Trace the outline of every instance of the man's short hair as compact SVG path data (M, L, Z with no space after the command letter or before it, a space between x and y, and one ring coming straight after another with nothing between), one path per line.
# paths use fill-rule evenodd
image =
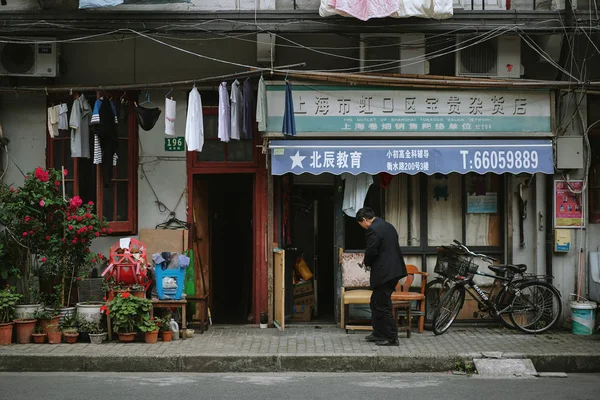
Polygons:
M357 212L356 217L356 221L361 223L364 219L369 220L375 218L375 214L373 210L369 207L363 207Z

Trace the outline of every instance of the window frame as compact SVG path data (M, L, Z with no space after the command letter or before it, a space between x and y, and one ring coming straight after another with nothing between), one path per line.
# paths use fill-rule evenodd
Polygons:
M117 194L116 187L119 182L128 182L127 191L127 209L128 217L126 221L108 221L109 227L112 231L111 235L137 234L138 228L138 184L137 173L139 158L139 130L132 99L137 98L137 93L128 92L123 95L130 100L127 124L128 128L128 139L119 138L120 142L125 140L129 141L128 150L128 164L127 169L128 179L119 179L117 173L117 167L113 165L113 184L115 188L113 200L115 215L117 211ZM51 139L46 123L46 168L61 168L55 164L56 141L62 141L70 143L70 135ZM103 195L104 189L101 165L95 165L96 179L96 194L94 202L97 215L103 215ZM73 183L73 195L79 195L80 191L79 184L79 158L73 158L73 169L64 180ZM48 97L47 106L61 102L71 102L70 96L60 95ZM118 93L108 92L104 94L117 100L121 97ZM90 140L93 144L93 135L90 131ZM62 156L70 158L70 153ZM95 100L90 104L93 108ZM65 148L70 150L70 145Z
M192 155L191 160L192 168L219 168L224 167L229 168L258 167L260 154L260 150L257 144L257 131L256 121L253 124L253 136L252 140L242 139L240 141L252 141L252 161L231 161L227 160L227 149L228 143L222 143L224 150L224 157L223 161L204 161L198 160L197 154ZM218 107L214 106L207 106L202 108L204 117L209 116L218 116ZM204 136L204 144L208 141L219 141L219 138L208 138L206 134Z

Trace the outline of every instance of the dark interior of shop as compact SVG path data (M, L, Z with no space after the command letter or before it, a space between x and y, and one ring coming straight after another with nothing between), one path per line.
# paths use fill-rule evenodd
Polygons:
M209 176L209 205L211 250L211 270L212 304L211 311L213 322L217 324L247 324L252 304L252 275L253 245L252 216L253 194L253 176L249 174L220 174Z

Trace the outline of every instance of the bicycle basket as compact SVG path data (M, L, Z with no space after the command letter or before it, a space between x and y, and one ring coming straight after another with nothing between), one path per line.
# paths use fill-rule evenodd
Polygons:
M434 272L447 278L453 279L459 276L465 276L463 277L472 276L477 271L478 265L472 262L469 258L454 252L448 249L442 248L438 250L438 256Z

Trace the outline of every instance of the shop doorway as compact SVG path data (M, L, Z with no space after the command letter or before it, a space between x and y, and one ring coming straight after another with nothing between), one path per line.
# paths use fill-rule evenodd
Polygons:
M252 310L253 229L253 200L254 174L214 174L212 175L196 175L194 179L194 218L197 235L195 246L203 262L202 268L208 270L208 290L212 321L216 324L247 324Z
M333 185L313 184L303 184L301 179L295 177L291 192L291 234L292 242L290 250L286 251L286 262L287 268L293 268L298 257L302 256L313 274L313 279L315 298L315 305L311 323L318 322L334 322L335 294L334 276L335 272L334 257L334 198ZM293 293L286 291L286 305L291 308L293 301Z

